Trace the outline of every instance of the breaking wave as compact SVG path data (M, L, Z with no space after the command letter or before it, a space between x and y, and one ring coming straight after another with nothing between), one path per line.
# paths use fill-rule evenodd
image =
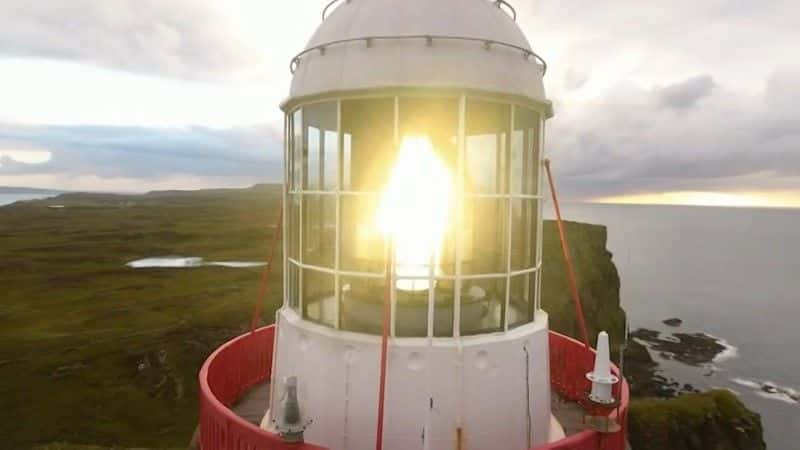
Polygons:
M754 394L763 398L779 401L791 404L800 404L800 392L793 388L780 385L771 381L761 380L755 380L737 377L730 380L731 382L744 387L750 388Z

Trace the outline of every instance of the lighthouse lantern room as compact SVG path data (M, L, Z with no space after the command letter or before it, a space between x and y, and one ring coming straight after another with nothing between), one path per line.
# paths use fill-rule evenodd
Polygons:
M551 354L554 343L583 351L581 344L548 331L548 315L541 309L542 165L545 120L553 115L542 85L546 67L515 22L516 11L503 0L345 0L331 2L307 47L290 62L293 78L289 97L281 106L285 113L283 255L283 304L269 333L270 401L261 428L268 434L336 450L387 449L477 449L518 450L547 446L564 438L564 430L551 413L551 385L582 401L590 386L585 375L594 357L587 348L580 359ZM574 379L555 383L555 372L573 364ZM203 370L213 371L213 354ZM613 447L562 447L587 450Z

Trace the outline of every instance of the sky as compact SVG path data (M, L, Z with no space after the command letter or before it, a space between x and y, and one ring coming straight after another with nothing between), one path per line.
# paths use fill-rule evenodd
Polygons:
M60 189L138 192L160 189L246 186L280 179L282 116L278 106L288 92L291 76L287 65L319 25L324 0L267 1L263 0L55 0L44 2L5 0L0 5L0 186L24 186ZM556 114L547 124L546 152L551 159L560 193L565 199L631 203L679 203L742 206L800 206L800 109L794 104L800 90L800 61L795 56L800 40L800 10L792 0L651 0L647 1L513 0L520 25L536 51L549 62L545 85Z

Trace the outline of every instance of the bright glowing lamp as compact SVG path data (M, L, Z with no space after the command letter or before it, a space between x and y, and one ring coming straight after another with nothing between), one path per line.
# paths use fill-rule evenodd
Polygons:
M452 178L447 166L436 154L430 140L426 137L409 136L403 139L386 187L382 195L377 215L378 227L383 235L393 243L397 277L396 288L408 291L423 291L432 287L429 278L440 273L439 263L442 247L450 216Z

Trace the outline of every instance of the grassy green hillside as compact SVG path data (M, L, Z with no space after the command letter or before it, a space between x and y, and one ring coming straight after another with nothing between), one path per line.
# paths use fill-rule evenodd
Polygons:
M231 269L220 267L132 270L124 263L142 257L175 254L222 260L263 260L278 210L280 188L263 186L248 190L157 193L133 197L101 195L67 194L55 199L22 203L0 208L0 409L4 416L0 422L0 448L19 449L53 441L105 445L162 447L187 445L196 424L197 389L195 376L201 363L214 347L242 330L252 310L261 268ZM265 317L270 317L278 305L280 270L274 272ZM47 204L65 204L65 209L49 209Z
M263 260L278 211L280 190L278 186L259 186L252 189L153 193L142 196L66 194L54 199L21 203L0 209L0 318L5 326L0 327L0 410L8 416L0 422L1 447L22 448L57 441L81 444L164 447L186 445L196 424L197 390L195 375L205 357L220 343L243 330L253 306L261 268L231 269L219 267L133 270L124 263L140 258L166 255L199 256L209 260ZM594 323L611 330L613 338L621 334L624 313L619 307L619 281L605 246L605 227L567 223L583 295ZM545 225L544 306L550 310L553 328L576 335L559 246L553 226ZM279 268L273 274L265 317L271 317L278 304L281 275ZM63 209L47 208L54 204L65 205Z

